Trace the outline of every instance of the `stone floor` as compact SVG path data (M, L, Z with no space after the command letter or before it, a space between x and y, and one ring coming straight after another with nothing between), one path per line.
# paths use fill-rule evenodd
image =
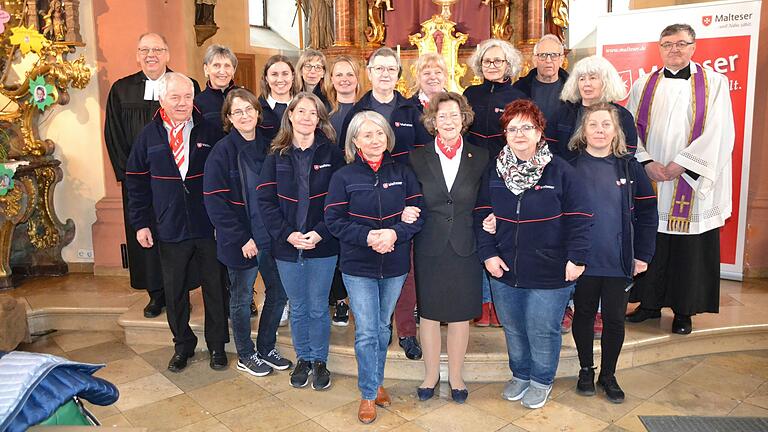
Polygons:
M622 370L616 376L628 396L624 404L610 404L602 397L582 397L574 393L575 378L558 378L551 399L543 409L531 410L499 398L503 383L470 383L468 402L461 406L450 401L448 385L442 384L440 398L420 403L415 396L416 381L388 380L385 384L394 400L391 407L379 410L379 417L373 425L364 426L356 421L356 412L359 395L354 377L334 375L332 388L324 392L289 387L287 372L274 372L270 376L259 378L238 372L232 364L224 371L209 370L207 353L199 352L186 370L178 374L168 372L165 367L172 353L172 347L159 348L153 345L127 345L121 331L80 331L68 330L37 337L32 343L19 346L21 350L49 353L84 362L107 363L97 375L117 385L121 394L117 403L108 407L90 406L104 425L144 427L151 431L336 431L351 432L356 430L429 431L645 431L637 415L768 416L768 351L753 351L690 357Z

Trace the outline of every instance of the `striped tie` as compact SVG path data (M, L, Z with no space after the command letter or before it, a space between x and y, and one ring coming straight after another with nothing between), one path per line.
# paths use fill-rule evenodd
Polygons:
M160 110L161 117L166 125L170 126L169 139L169 144L173 154L177 166L179 169L183 165L185 158L185 146L183 138L183 131L189 120L176 124L169 118L163 109Z

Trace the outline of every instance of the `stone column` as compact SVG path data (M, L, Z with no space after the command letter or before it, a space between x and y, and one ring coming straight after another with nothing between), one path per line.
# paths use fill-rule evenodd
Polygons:
M346 47L353 45L354 19L351 2L348 0L335 0L334 4L335 28L335 37L334 46Z
M525 21L525 35L523 38L523 42L528 43L534 43L541 38L544 19L543 8L543 1L539 0L535 1L531 1L527 2L527 5Z

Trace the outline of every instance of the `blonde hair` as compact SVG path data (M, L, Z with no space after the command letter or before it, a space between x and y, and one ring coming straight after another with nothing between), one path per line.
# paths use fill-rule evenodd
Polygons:
M352 118L349 124L344 145L346 162L350 163L354 161L357 151L357 147L354 143L354 140L358 134L362 126L365 122L369 121L382 128L387 136L387 151L391 151L394 147L395 140L394 133L391 128L388 121L380 114L374 111L366 110L357 113Z
M448 71L443 57L436 53L425 53L418 57L418 58L414 64L415 73L413 79L414 81L411 87L411 94L417 94L420 90L420 75L424 69L431 67L437 67L442 70L447 82L448 76Z
M294 111L299 102L305 99L311 100L314 104L316 108L318 119L316 130L319 129L331 142L335 142L336 138L335 132L329 121L328 113L324 105L317 96L309 92L299 92L292 100L287 107L281 121L280 129L277 135L272 141L270 149L271 153L278 153L283 156L293 146L294 134L294 128L288 115Z
M323 85L325 94L331 106L331 110L328 115L331 115L338 111L339 107L338 96L332 81L332 76L335 66L340 63L348 63L351 67L357 79L356 91L355 96L355 102L359 99L361 91L360 76L360 64L347 55L340 55L331 60L327 72L324 77Z
M614 125L616 131L616 135L611 143L611 149L614 156L621 157L627 154L626 139L620 120L618 109L612 104L605 102L600 102L584 108L584 111L581 122L568 143L568 148L573 151L583 152L587 147L586 125L591 115L602 110L608 112Z

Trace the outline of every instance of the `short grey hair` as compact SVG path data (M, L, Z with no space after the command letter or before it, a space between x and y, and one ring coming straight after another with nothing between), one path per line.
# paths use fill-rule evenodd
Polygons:
M390 48L385 46L377 49L369 56L367 67L371 67L373 62L375 58L380 57L391 57L395 58L399 70L402 71L402 66L400 58L394 50Z
M682 23L674 24L668 26L663 29L660 35L660 39L664 38L664 37L673 35L683 31L688 33L695 43L696 37L696 33L692 26L688 24Z
M159 78L158 83L158 95L159 99L165 99L165 97L169 83L172 81L180 81L186 84L194 90L194 86L193 82L190 78L183 74L176 72L166 72Z
M599 100L602 102L614 102L622 100L626 96L627 92L624 82L613 65L606 59L597 55L593 55L585 58L579 61L574 65L573 70L566 81L561 92L560 99L568 102L579 103L582 99L578 86L578 82L581 77L592 74L599 75L603 86Z
M508 66L504 77L512 77L518 75L521 70L522 62L522 56L518 50L510 43L506 41L498 39L487 39L479 44L474 52L468 60L476 76L483 77L482 66L482 59L485 53L490 49L494 47L498 47L502 49Z
M533 55L538 55L539 51L540 44L544 41L548 40L557 43L560 48L559 54L563 54L565 49L563 43L559 37L553 34L546 34L540 38L536 43L533 48Z
M203 59L203 64L208 65L212 63L216 57L222 57L228 59L231 63L234 69L236 69L238 64L238 60L236 56L232 50L228 47L222 45L214 44L206 49Z
M137 41L137 44L140 44L142 39L150 35L159 37L167 48L169 47L167 39L162 35L158 33L152 32L147 32L140 35Z
M382 115L377 112L369 110L364 110L354 115L349 124L347 134L345 140L345 158L348 163L354 162L357 152L357 148L354 143L353 140L358 134L362 126L366 121L370 121L383 129L387 137L387 144L386 149L391 152L394 147L395 141L394 133L387 120Z

